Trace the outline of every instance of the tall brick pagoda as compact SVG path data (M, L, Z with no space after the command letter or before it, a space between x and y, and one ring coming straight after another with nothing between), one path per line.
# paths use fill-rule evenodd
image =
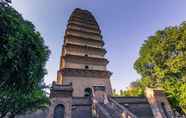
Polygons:
M104 86L107 94L111 94L110 76L111 74L107 69L106 67L108 63L108 60L104 57L107 51L103 48L104 44L101 33L100 29L94 17L89 11L85 10L75 9L69 19L67 27L64 38L64 42L62 50L60 66L60 68L58 72L57 83L60 84L70 83L71 81L74 90L73 92L73 96L83 96L87 93L85 92L88 91L94 86Z
M138 97L136 96L132 96L128 97L124 96L120 97L111 96L112 91L110 81L111 72L108 71L106 67L109 61L105 58L106 50L103 48L104 44L100 29L93 15L88 11L77 8L73 12L69 18L67 28L65 32L64 41L61 57L59 70L57 74L57 81L53 82L50 93L51 103L47 113L47 118L175 118L173 112L169 103L163 91L147 88L145 92L145 96ZM43 117L37 117L40 118L45 118Z

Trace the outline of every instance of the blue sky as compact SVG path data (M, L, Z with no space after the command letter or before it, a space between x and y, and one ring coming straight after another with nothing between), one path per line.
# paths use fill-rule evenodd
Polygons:
M101 28L102 32L103 38L107 52L106 56L110 62L108 68L113 74L111 78L112 87L118 90L125 88L133 81L140 78L140 77L133 68L133 64L137 58L139 50L144 41L156 31L170 25L177 25L186 20L186 0L13 0L13 6L22 14L24 18L33 22L33 23L44 38L46 45L48 45L51 51L51 55L46 67L48 71L48 74L45 78L45 82L48 84L55 80L57 75L57 71L59 67L59 62L63 40L64 32L66 28L67 21L73 9L78 8L86 9L92 12Z

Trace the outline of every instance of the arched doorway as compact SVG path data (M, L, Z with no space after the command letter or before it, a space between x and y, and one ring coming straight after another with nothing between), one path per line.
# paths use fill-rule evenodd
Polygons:
M54 110L54 118L64 118L65 109L64 105L60 104L56 106Z
M90 88L85 88L84 92L84 96L91 96L92 94L92 89Z

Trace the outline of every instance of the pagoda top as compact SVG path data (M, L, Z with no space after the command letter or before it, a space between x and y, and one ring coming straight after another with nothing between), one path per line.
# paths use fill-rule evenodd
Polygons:
M84 12L91 13L87 10L79 8L76 8L75 7L74 12Z

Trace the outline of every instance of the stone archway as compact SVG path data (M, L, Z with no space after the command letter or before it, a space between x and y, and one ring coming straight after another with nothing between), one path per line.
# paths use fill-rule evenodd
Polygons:
M59 104L55 107L54 112L54 118L64 118L65 113L65 109L64 105L60 104Z

